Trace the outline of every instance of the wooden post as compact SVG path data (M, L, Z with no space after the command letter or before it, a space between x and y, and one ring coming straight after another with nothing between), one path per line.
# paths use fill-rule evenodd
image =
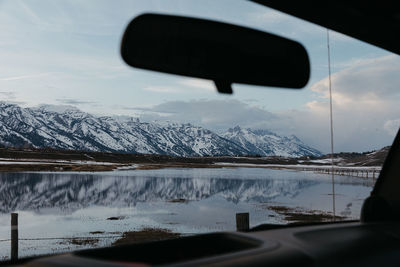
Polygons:
M248 231L249 229L249 213L237 213L236 216L236 227L237 231L244 232Z
M18 258L18 213L11 213L11 260L17 260Z

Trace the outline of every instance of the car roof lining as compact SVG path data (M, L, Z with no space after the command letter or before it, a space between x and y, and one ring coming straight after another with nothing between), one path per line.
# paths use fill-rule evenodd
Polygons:
M359 1L346 1L342 0L332 1L321 1L309 0L299 1L277 0L251 0L251 1L280 11L333 30L368 43L387 50L396 54L400 54L400 24L400 14L395 1L375 1L371 2Z

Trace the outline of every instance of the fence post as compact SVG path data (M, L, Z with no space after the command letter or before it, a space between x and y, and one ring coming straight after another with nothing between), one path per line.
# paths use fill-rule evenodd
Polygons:
M237 213L236 216L236 227L237 231L244 232L248 231L249 229L249 213Z
M18 258L18 213L11 213L11 260L17 260Z

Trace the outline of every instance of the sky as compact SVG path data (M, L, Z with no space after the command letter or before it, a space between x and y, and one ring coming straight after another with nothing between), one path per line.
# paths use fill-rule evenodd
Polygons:
M306 143L326 153L330 147L328 79L326 29L248 1L216 0L151 1L147 0L107 1L0 0L0 100L17 104L24 107L33 107L45 104L74 106L83 111L100 116L134 116L144 121L167 120L189 123L205 127L220 133L237 125L246 128L271 130L283 135L295 134ZM311 63L311 76L306 88L299 90L233 84L234 95L222 95L217 93L212 82L204 80L135 69L128 66L122 61L119 52L121 37L128 23L137 15L148 12L199 17L236 24L276 34L302 43L308 51ZM334 135L335 151L368 151L390 145L400 125L399 99L400 63L399 57L386 51L330 30L332 74Z

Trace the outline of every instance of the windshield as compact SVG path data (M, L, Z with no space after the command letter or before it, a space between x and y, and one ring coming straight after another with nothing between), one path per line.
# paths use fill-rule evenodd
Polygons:
M290 224L358 220L363 200L370 194L400 122L398 85L400 62L397 55L329 30L333 118L333 168L331 153L331 143L327 29L247 1L7 1L0 1L0 258L6 260L11 256L10 213L18 214L19 257L55 253L134 242L171 238L209 232L234 231L263 224ZM128 23L136 16L148 12L196 17L239 25L279 35L299 42L305 46L311 60L311 78L305 89L297 90L233 84L234 95L218 94L211 81L135 69L125 64L120 55L121 38Z

